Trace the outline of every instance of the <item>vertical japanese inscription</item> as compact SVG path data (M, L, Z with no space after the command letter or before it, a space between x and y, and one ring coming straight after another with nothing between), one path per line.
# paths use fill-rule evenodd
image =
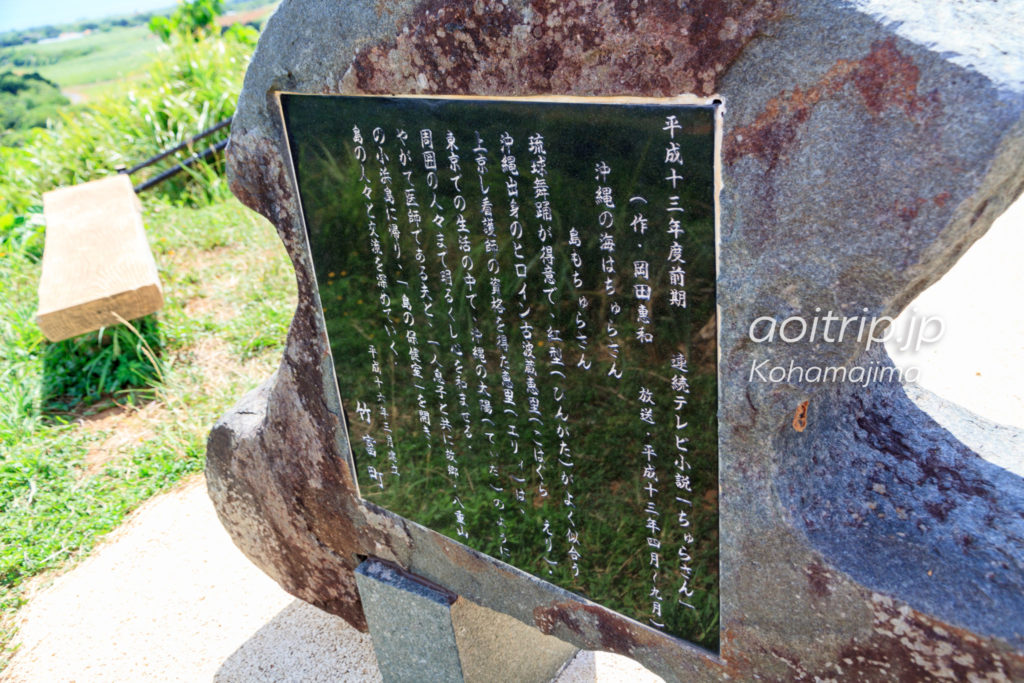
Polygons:
M603 104L283 95L282 105L361 493L367 500L660 630L716 650L718 642L717 386L716 365L713 107L650 103Z

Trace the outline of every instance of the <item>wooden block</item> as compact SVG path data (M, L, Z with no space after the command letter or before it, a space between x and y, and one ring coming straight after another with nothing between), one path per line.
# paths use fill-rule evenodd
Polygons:
M155 262L147 241L141 215L141 207L128 175L119 175L43 194L46 235L39 291L39 306L36 322L49 340L57 341L119 323L116 315L128 321L155 312L163 306L163 294Z

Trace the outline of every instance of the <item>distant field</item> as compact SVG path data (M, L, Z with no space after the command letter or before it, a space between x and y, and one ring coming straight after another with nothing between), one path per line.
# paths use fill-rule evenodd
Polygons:
M133 70L129 75L116 79L63 87L62 92L73 104L77 104L90 101L105 95L115 95L123 92L126 86L145 77L145 70Z
M36 66L0 67L9 68L17 72L37 72L64 88L79 89L73 87L123 78L143 66L153 57L161 43L144 25L95 33L76 38L49 43L28 45L0 50L0 54L23 57L35 56L38 62L55 62Z
M65 40L0 49L0 72L9 69L18 73L35 72L58 84L73 101L80 101L117 87L119 82L138 72L156 53L162 42L145 26L135 26L94 33ZM224 27L236 22L256 22L262 24L277 5L266 4L264 0L229 3L230 13L218 18L218 24ZM36 66L15 65L10 62L15 58L27 59L37 62Z

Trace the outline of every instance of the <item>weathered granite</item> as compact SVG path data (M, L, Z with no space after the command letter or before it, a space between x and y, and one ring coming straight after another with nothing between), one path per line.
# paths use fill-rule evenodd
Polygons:
M886 365L879 345L867 355L859 344L754 344L746 332L758 316L813 315L815 306L841 314L893 315L942 275L1024 188L1024 45L1011 34L986 36L993 48L955 56L916 37L913 21L893 22L902 6L882 0L852 4L836 0L527 2L523 0L334 2L286 0L268 23L246 77L228 148L232 189L241 200L274 221L295 265L300 298L279 372L215 425L208 448L207 480L219 513L239 547L291 593L366 628L353 574L363 555L380 557L580 647L625 653L669 680L766 679L922 680L939 677L1024 679L1024 484L980 459L888 383L863 386L750 382L750 363L770 357L772 365ZM722 159L720 279L722 650L718 658L587 603L357 499L333 383L334 377L274 92L634 95L715 94L725 101ZM977 3L960 15L969 29L983 12L989 25L1020 21L1015 3ZM793 411L809 401L807 429L792 430ZM1010 447L1011 437L993 432L988 448Z

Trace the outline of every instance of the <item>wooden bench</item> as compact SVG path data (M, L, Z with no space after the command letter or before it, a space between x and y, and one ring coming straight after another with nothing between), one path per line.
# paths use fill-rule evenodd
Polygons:
M133 189L129 176L123 174L45 193L43 197L46 232L36 322L49 341L57 341L154 313L163 306L163 293L155 262L147 242L141 214L141 205Z

